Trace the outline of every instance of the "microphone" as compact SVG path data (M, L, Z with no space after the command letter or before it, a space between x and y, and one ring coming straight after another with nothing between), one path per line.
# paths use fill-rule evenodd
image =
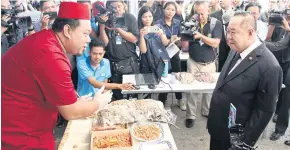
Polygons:
M228 23L229 23L231 19L234 15L235 12L231 10L230 10L226 12L222 15L223 25L228 25Z

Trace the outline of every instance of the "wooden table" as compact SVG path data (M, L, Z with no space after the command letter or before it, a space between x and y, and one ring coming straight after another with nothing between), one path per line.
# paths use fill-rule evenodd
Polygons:
M87 119L73 120L68 122L66 129L60 144L58 148L58 150L90 150L90 144L91 134L90 132L93 119L89 118ZM164 140L170 141L172 145L174 150L178 150L176 145L168 124L162 123L161 122L164 132ZM133 150L139 150L139 141L138 141L133 138L133 146L134 144Z

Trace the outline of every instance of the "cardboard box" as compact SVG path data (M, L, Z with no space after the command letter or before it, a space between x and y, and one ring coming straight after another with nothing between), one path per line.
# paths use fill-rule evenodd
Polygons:
M132 137L129 130L127 129L122 129L118 130L114 130L100 131L93 131L91 135L91 150L132 150L133 148L133 142ZM112 148L97 148L97 147L93 145L93 141L95 137L99 137L112 136L116 136L120 134L125 134L123 133L129 134L131 143L131 146L129 147Z

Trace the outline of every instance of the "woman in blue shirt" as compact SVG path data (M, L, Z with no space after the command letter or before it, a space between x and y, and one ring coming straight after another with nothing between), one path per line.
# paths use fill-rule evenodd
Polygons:
M140 31L140 34L138 44L141 54L140 69L141 73L150 73L154 71L155 67L154 66L153 68L154 64L158 64L159 60L160 58L164 60L168 60L170 59L166 50L165 46L168 45L169 40L168 42L166 35L162 32L164 31L156 26L152 26L153 24L153 12L151 8L147 6L143 6L139 11L138 18L138 27ZM154 31L150 31L150 27L152 29L157 29ZM157 51L161 49L161 52ZM154 61L158 61L158 62L154 62Z
M181 27L180 21L174 18L175 14L176 16L177 7L175 3L176 2L167 2L164 7L164 17L156 22L157 25L163 30L166 35L168 42L169 43L173 42L176 38L180 37ZM172 69L168 71L170 72L181 72L181 61L179 56L179 52L175 54L170 60L172 67ZM186 102L182 101L182 94L180 93L176 93L176 98L178 101L179 99L178 104L182 110L185 110L186 108L185 103ZM164 102L167 100L167 94L159 94L159 100L160 100Z

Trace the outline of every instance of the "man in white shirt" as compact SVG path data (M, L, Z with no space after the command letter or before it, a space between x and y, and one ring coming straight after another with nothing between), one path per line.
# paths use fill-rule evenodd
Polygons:
M268 31L268 27L266 23L261 21L260 19L259 21L261 10L261 5L257 3L252 2L250 3L245 7L245 11L250 11L254 17L256 21L257 25L257 35L262 41L266 41L265 40L267 36Z

